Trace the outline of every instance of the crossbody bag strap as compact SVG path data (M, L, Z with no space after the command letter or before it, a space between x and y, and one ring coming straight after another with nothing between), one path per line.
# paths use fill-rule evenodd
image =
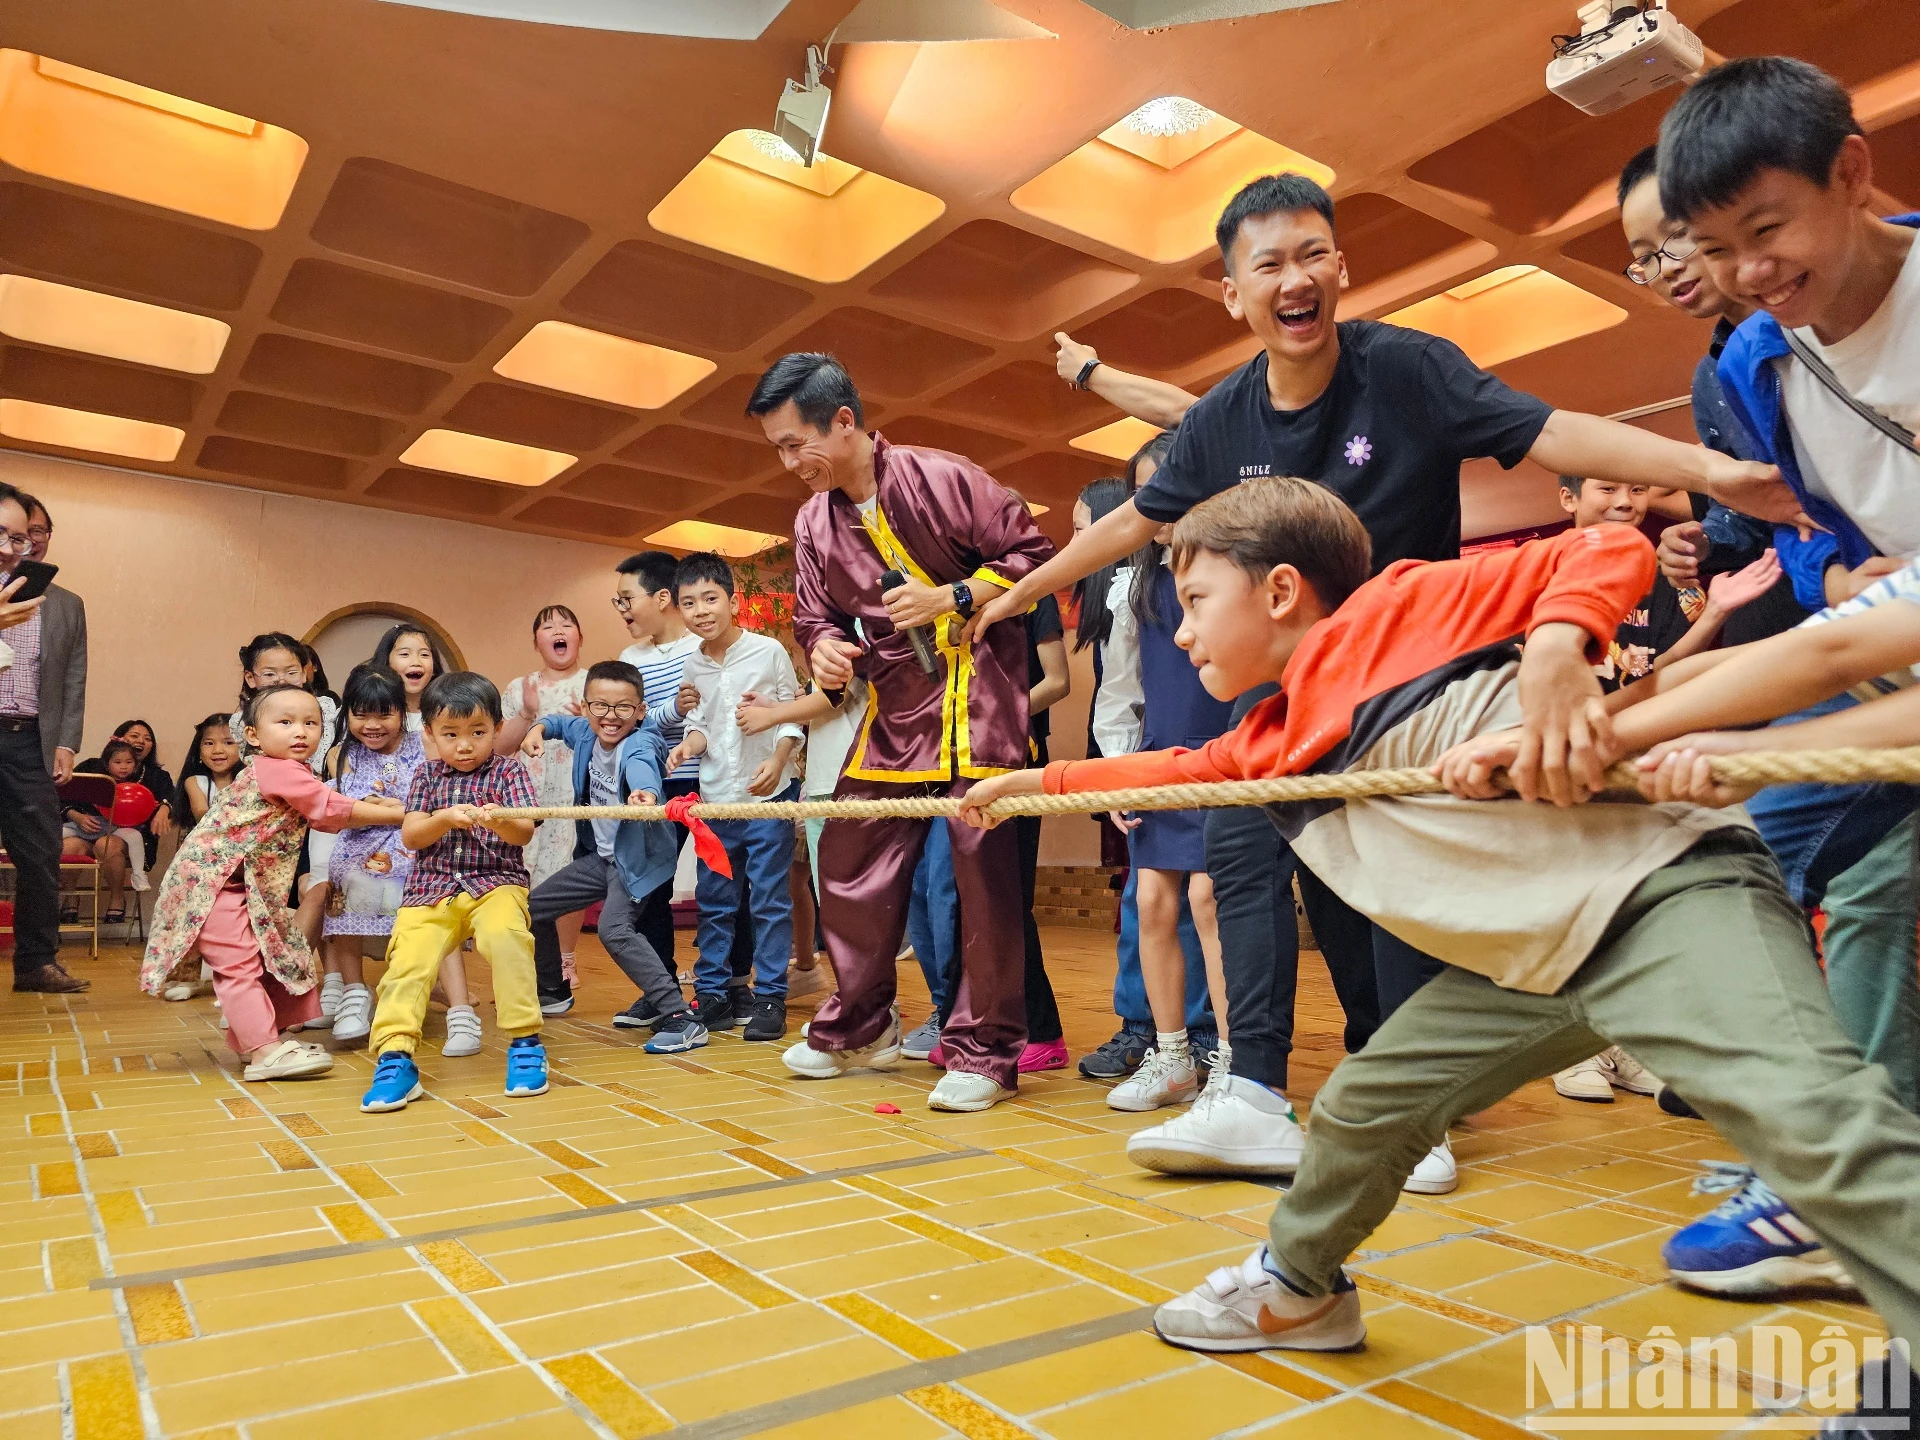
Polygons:
M1902 425L1862 401L1845 386L1824 361L1795 333L1783 326L1780 331L1793 354L1821 384L1865 421L1916 458L1920 458L1920 447L1916 446L1915 436Z

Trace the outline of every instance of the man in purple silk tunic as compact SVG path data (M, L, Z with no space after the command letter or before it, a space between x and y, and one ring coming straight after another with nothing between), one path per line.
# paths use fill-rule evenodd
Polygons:
M974 781L1026 765L1028 666L1024 626L1005 622L964 643L952 638L979 603L1016 583L1053 553L1023 503L977 466L948 452L894 445L864 429L861 402L847 373L831 355L788 354L763 374L748 404L788 468L814 491L795 518L795 632L821 688L838 690L859 673L873 692L864 725L849 752L836 799L961 795ZM858 1067L888 1067L901 1056L895 974L914 874L930 821L901 818L827 822L819 848L820 918L839 985L784 1060L794 1074L824 1079ZM962 918L961 975L953 1010L941 1037L949 1069L928 1100L933 1109L982 1110L1015 1092L1017 1061L1025 1039L1021 884L1013 826L984 831L948 821ZM907 629L918 626L931 651L931 675L916 656ZM882 575L891 569L908 578L882 595Z

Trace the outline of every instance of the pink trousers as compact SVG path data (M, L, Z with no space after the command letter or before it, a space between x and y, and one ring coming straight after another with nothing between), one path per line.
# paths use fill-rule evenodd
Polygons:
M296 996L267 972L247 911L245 893L235 889L221 889L198 940L200 953L212 970L214 990L228 1023L228 1044L242 1056L274 1042L282 1030L320 1015L318 987Z

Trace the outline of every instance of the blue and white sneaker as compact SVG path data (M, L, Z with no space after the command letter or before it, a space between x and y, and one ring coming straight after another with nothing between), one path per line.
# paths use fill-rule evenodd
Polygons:
M1724 1203L1667 1239L1662 1255L1673 1280L1686 1287L1716 1294L1753 1298L1806 1286L1854 1287L1844 1268L1826 1251L1818 1235L1745 1165L1706 1161L1708 1173L1696 1179L1693 1192L1703 1194L1734 1192Z
M509 1044L507 1056L507 1073L505 1093L508 1097L530 1097L546 1093L549 1087L546 1053L538 1035L514 1038Z
M364 1113L381 1113L404 1109L408 1103L423 1096L424 1092L419 1082L419 1072L411 1054L397 1050L387 1050L380 1055L372 1083L362 1099L360 1107Z
M688 1010L663 1018L657 1023L654 1034L644 1047L645 1054L677 1054L707 1045L710 1037L708 1029Z

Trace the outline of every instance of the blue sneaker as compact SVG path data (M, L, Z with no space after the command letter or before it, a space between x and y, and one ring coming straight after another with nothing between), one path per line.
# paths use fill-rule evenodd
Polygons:
M688 1010L663 1018L658 1022L653 1036L644 1047L645 1054L676 1054L705 1046L710 1038L708 1029Z
M1706 1161L1708 1173L1696 1179L1693 1192L1703 1194L1734 1192L1724 1203L1667 1239L1662 1255L1673 1280L1686 1287L1716 1294L1753 1298L1808 1285L1854 1287L1843 1267L1825 1249L1816 1233L1745 1165Z
M408 1103L423 1096L424 1092L419 1082L419 1072L411 1054L396 1050L389 1050L380 1054L372 1083L363 1097L360 1107L364 1113L381 1113L404 1109Z
M524 1036L512 1040L508 1048L505 1094L509 1097L529 1097L546 1093L549 1087L546 1051L538 1036Z

